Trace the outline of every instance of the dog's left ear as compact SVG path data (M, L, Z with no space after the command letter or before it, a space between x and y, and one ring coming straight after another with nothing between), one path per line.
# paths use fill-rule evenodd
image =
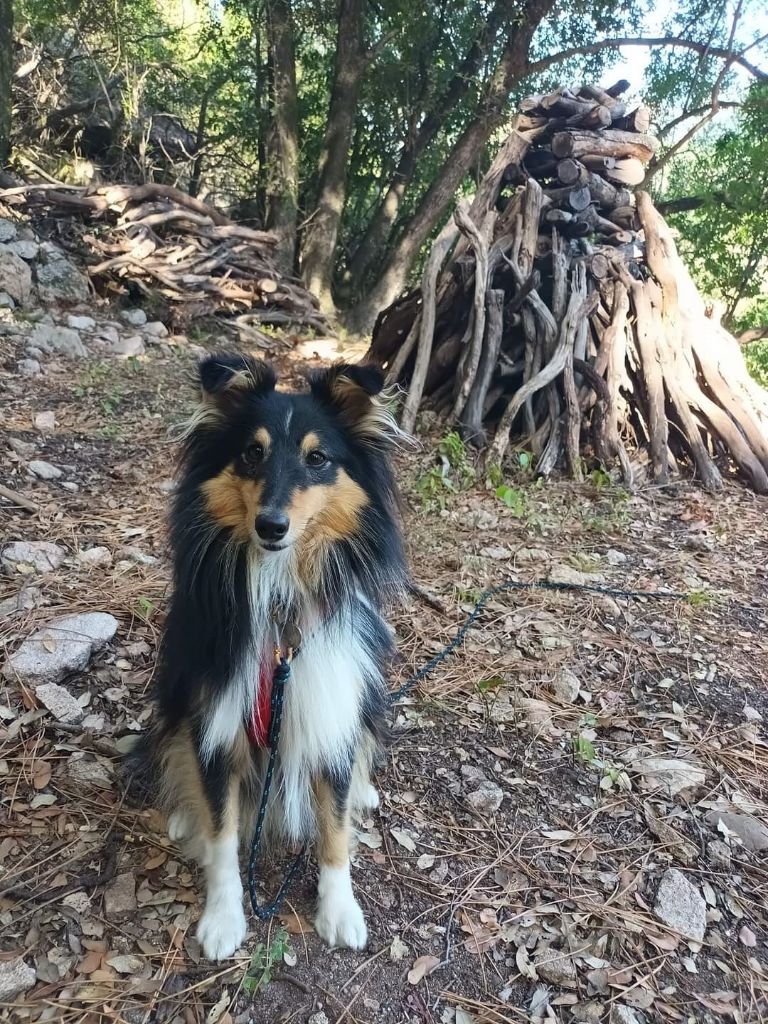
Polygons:
M401 432L388 408L379 397L384 387L384 375L378 367L368 364L361 365L338 363L325 370L311 371L309 375L310 388L316 399L333 409L347 429L362 440L378 447L389 446Z
M219 353L206 357L199 365L199 377L203 400L218 405L249 393L264 393L275 388L276 375L270 366L261 360L246 355L227 353Z

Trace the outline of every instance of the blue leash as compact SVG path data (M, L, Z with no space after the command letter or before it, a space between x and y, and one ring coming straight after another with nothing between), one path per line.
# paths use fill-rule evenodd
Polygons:
M273 676L270 704L271 715L268 736L269 756L248 864L247 884L252 909L255 916L262 921L268 921L278 913L289 887L305 860L308 846L303 846L292 862L274 898L263 907L259 905L256 889L256 866L259 855L264 824L276 761L284 699L285 687L291 675L290 659L281 655ZM484 590L454 637L435 655L405 681L403 685L389 695L389 706L400 700L418 683L428 676L445 660L454 654L468 631L481 614L488 601L499 594L511 591L540 590L560 592L576 591L629 599L642 597L660 600L686 600L687 594L681 592L625 590L594 584L561 583L548 581L530 582L510 581Z

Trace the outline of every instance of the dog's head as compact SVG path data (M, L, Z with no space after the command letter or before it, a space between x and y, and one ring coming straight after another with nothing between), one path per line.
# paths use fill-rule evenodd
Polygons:
M208 357L200 366L201 406L193 418L187 439L186 474L210 524L228 532L235 541L251 544L264 560L283 550L295 549L296 563L316 572L323 555L335 544L365 542L392 510L381 508L391 497L391 481L386 464L386 452L396 440L399 430L380 396L384 380L378 367L363 365L337 364L309 375L309 390L299 393L278 392L276 374L266 363L239 355L224 354Z

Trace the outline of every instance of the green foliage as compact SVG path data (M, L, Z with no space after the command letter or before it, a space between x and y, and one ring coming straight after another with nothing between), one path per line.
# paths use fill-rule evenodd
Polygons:
M291 952L291 948L288 934L284 928L280 927L276 932L268 948L262 943L257 944L252 954L250 963L243 978L242 985L245 992L250 996L254 996L267 987L271 980L274 967L282 962L284 955Z
M526 493L521 489L502 484L495 491L496 497L502 501L512 513L515 517L520 518L524 517L528 510L528 501Z
M759 384L768 389L768 338L764 338L744 347L744 351L747 367L750 373ZM768 311L766 314L766 323L768 323Z
M416 490L426 508L436 504L444 508L447 493L454 493L469 487L475 482L475 470L469 460L466 447L459 434L455 432L450 432L438 443L437 452L440 464L432 467L419 477L416 482Z

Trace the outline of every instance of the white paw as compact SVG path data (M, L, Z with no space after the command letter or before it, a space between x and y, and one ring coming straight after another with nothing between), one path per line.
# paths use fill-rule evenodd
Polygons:
M380 798L376 789L372 784L368 784L363 791L361 799L361 809L370 811L379 809L380 804Z
M330 946L342 946L362 951L367 942L367 928L362 910L350 892L347 896L333 901L329 898L321 899L314 923L317 934Z
M168 817L168 834L171 841L176 842L182 841L191 834L191 823L188 814L182 810L176 810Z
M213 960L220 960L231 956L243 943L247 929L245 917L241 903L235 903L231 901L220 901L212 906L207 904L198 925L196 934L206 958Z

